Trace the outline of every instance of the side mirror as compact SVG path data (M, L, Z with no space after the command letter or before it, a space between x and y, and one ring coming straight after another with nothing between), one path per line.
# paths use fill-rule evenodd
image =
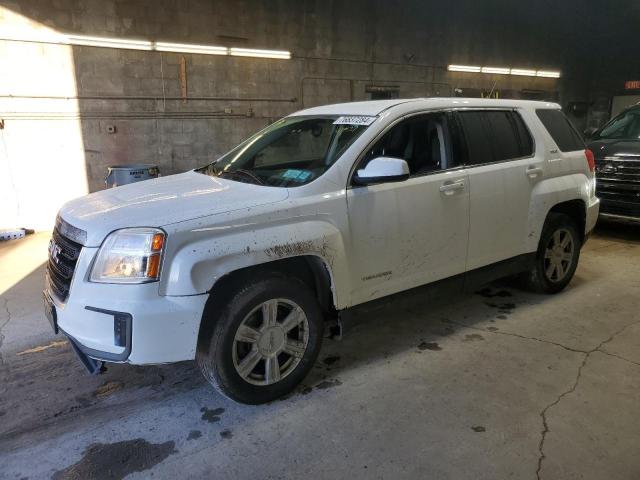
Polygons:
M586 128L583 132L584 137L588 139L592 137L596 133L598 129L595 127L588 127L590 128Z
M356 185L368 185L377 183L396 182L403 181L409 178L410 173L408 165L406 161L402 159L391 157L377 157L368 162L364 169L359 169L354 176L353 180Z

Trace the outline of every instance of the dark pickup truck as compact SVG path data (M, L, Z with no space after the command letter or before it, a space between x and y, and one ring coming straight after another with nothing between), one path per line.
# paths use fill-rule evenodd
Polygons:
M601 199L600 210L601 216L605 217L640 221L640 105L636 105L624 111L599 129L592 133L585 132L589 137L589 147L594 154L596 162L596 195Z

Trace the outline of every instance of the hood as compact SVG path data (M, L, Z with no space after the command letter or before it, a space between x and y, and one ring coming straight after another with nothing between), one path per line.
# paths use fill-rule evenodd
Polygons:
M87 232L86 246L99 246L107 234L117 229L131 227L160 227L186 220L238 210L285 200L289 196L286 188L260 186L252 184L237 182L190 171L185 173L163 177L105 190L72 200L64 205L60 211L60 216L68 223Z
M599 139L589 143L589 147L597 158L602 158L608 156L626 156L630 154L632 156L640 156L640 141L636 141L627 139Z

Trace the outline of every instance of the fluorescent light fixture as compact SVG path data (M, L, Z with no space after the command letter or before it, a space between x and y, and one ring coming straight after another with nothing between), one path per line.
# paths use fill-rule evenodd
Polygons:
M226 47L212 46L203 45L185 44L176 43L156 42L153 48L158 51L182 53L211 54L209 55L228 55L230 50Z
M560 76L560 72L538 70L536 74L536 76L540 77L555 78L559 78Z
M282 50L251 49L243 48L231 48L219 46L161 42L154 42L143 40L133 40L118 38L77 35L49 34L36 36L17 34L13 32L0 32L0 40L42 43L49 44L87 46L94 47L166 52L203 54L212 55L226 55L278 59L291 59L291 52Z
M483 66L455 65L448 65L447 69L451 71L473 73L500 74L505 75L528 76L537 77L556 78L560 78L560 72L556 71L537 70L502 67Z
M536 76L536 72L535 70L523 69L517 69L513 68L509 71L511 75L526 76Z
M153 46L152 42L139 40L128 40L116 38L81 36L71 35L61 42L71 45L101 47L127 49L140 50L153 50Z
M497 67L482 67L481 70L482 73L493 74L509 74L510 70L509 68Z
M292 54L288 51L270 50L257 49L235 48L229 48L229 54L233 56L254 57L263 58L286 59L290 59Z
M481 71L481 67L479 66L456 65L448 65L448 70L450 71L465 72L476 73L480 73Z

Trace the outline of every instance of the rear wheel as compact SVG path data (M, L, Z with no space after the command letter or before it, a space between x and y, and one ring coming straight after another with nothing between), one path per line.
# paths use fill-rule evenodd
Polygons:
M525 284L530 289L542 293L557 293L566 287L573 277L578 264L581 245L581 239L575 223L572 218L564 214L551 212L545 223L536 255L534 268L524 276Z
M210 337L201 343L198 350L197 359L203 375L217 390L232 399L243 403L258 404L273 400L289 392L302 381L315 362L321 345L323 325L323 316L313 293L302 281L294 278L285 278L278 274L272 274L237 289L230 297L228 302L211 318L204 320L213 322Z

